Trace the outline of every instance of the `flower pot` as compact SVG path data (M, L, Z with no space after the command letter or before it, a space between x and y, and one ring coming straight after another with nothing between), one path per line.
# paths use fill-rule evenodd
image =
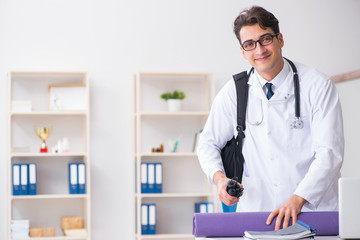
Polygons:
M176 112L180 111L181 107L181 100L179 99L169 99L167 100L168 106L168 110L171 112Z

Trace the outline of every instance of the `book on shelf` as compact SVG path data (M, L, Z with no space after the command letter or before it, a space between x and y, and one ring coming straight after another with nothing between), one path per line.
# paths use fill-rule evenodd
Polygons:
M29 238L29 235L30 223L28 219L21 219L17 220L13 219L11 222L10 228L11 230L11 237L14 239L24 238L25 239Z
M284 239L288 240L293 239L300 239L314 237L316 234L316 229L314 229L310 226L305 223L298 220L296 224L293 225L283 229L271 231L245 231L244 234L244 239L250 240L265 239Z
M201 129L200 131L195 133L195 135L193 147L193 152L196 152L198 145L199 140L201 132L203 131Z

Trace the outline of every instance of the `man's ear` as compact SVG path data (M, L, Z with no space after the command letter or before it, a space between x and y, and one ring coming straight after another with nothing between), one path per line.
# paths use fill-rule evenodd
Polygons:
M284 45L284 39L282 33L279 33L278 37L277 35L279 42L281 49Z

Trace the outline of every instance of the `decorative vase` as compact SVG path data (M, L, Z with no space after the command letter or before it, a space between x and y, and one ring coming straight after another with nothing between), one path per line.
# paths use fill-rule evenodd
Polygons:
M179 99L169 99L167 100L168 104L168 110L171 112L176 112L180 111L181 105L181 100Z

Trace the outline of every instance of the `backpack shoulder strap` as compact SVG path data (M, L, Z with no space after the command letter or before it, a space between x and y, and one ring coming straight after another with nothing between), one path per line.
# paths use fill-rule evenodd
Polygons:
M238 136L241 136L243 139L245 136L244 132L246 128L245 119L246 111L248 96L248 80L249 76L253 70L253 68L249 71L249 75L248 76L247 71L244 71L237 74L233 75L233 78L235 82L236 87L237 99L237 126Z

